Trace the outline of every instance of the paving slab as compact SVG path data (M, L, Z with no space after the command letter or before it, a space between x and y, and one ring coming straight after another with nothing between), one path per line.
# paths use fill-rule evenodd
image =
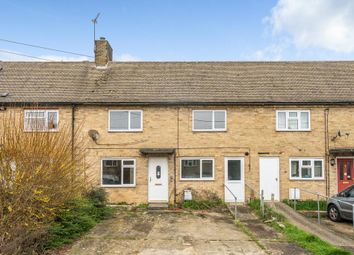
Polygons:
M322 218L321 216L321 225L327 228L336 233L340 236L342 235L353 240L354 242L354 230L353 223L350 221L344 220L340 222L334 222L328 219L327 216L323 216ZM313 223L317 223L317 218L309 218L309 220L313 222Z
M268 254L279 255L305 255L309 254L307 251L293 243L287 242L285 238L281 234L277 232L271 227L267 225L255 215L251 211L249 207L244 205L238 205L238 209L237 218L241 224L243 224L265 249ZM231 203L228 208L232 214L234 211L234 207Z
M179 254L183 255L196 254L253 254L260 255L267 254L254 241L235 225L233 219L230 214L223 212L191 212L173 213L163 212L159 213L131 212L122 210L117 213L115 218L107 220L95 227L92 231L77 242L68 250L64 254L68 255L119 254L140 254L144 255L157 254Z

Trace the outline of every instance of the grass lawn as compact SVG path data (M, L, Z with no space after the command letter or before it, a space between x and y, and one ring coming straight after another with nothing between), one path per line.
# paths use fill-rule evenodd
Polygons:
M318 237L308 233L302 230L291 224L286 220L284 216L276 212L271 208L265 206L265 211L264 220L272 227L277 231L283 234L287 241L292 242L302 247L313 254L318 255L350 255L351 253L347 251L340 248L334 246L322 240ZM261 213L259 200L252 200L249 204L250 208L260 217L263 217Z

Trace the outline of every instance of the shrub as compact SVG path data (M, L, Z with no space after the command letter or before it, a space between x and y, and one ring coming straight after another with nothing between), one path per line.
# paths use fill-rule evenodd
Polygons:
M208 190L202 190L196 191L198 190L192 190L192 192L193 200L188 200L183 202L182 204L182 208L187 208L197 210L203 210L220 207L224 205L224 203L221 198L220 199L216 192Z
M86 197L70 201L67 205L67 209L56 216L53 223L49 227L49 237L43 249L49 249L62 246L62 245L72 243L77 238L85 233L93 227L100 221L112 215L115 209L110 207L107 207L105 203L106 199L105 193L96 189L87 193ZM92 194L100 194L97 196Z
M184 201L182 205L183 208L186 208L196 210L203 210L215 208L219 207L224 205L225 204L221 201L223 200L212 201L208 200L190 200L188 201Z
M306 210L310 211L314 211L318 209L317 200L297 200L296 203L296 209L298 210L302 210L306 211ZM322 211L326 211L326 209L327 205L325 200L320 200L320 210ZM294 205L294 202L295 201L286 199L282 201L284 203L291 207L295 206Z
M60 132L24 132L23 114L19 116L11 113L1 113L0 130L0 254L7 254L30 253L29 246L35 240L40 239L45 228L45 224L51 221L55 215L63 209L66 202L79 196L85 191L85 167L83 163L84 154L84 146L76 130L74 149L70 138L72 134L70 126L60 125Z
M94 188L90 190L89 190L86 195L91 201L93 201L96 206L105 206L107 202L107 192L102 188Z

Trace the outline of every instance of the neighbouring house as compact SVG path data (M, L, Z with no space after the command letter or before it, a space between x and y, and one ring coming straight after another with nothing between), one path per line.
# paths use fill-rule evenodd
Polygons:
M330 196L354 182L354 61L329 62L324 61L306 62L112 62L112 50L107 40L103 38L96 41L96 62L0 62L0 115L9 111L19 111L24 113L25 130L59 132L62 126L67 125L75 129L79 128L87 142L87 161L96 186L105 187L112 202L124 201L133 203L164 202L174 203L188 187L197 190L213 190L228 202L234 200L225 185L236 195L239 201L244 201L248 187L264 192L265 199L281 200L292 196L292 188L298 187ZM310 194L302 192L298 196L306 199Z

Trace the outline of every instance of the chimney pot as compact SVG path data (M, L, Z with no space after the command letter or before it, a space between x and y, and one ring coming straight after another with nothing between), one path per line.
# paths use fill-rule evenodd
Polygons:
M95 60L96 66L105 66L109 63L108 62L113 60L112 56L113 52L113 50L110 45L108 41L103 37L100 37L100 39L95 41Z

